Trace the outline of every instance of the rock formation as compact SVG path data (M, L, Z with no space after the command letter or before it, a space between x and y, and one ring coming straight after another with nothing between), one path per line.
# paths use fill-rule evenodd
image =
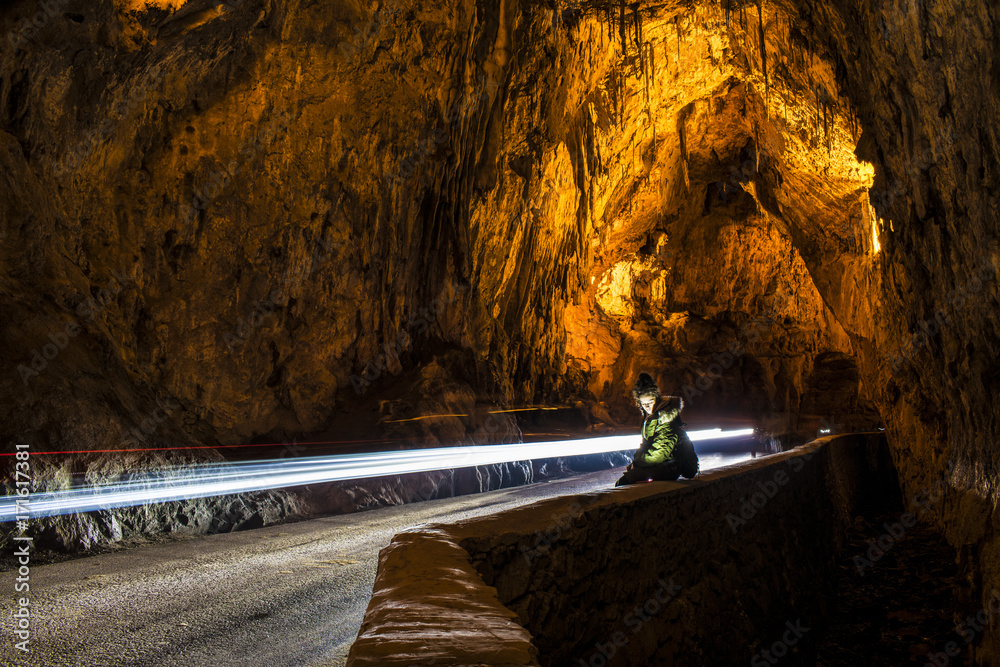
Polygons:
M793 443L823 429L884 424L906 494L918 493L953 462L949 495L934 510L980 590L1000 584L994 527L1000 387L996 217L997 7L974 0L769 2L562 3L302 3L280 0L46 0L21 0L2 9L0 98L2 350L2 436L38 451L233 444L340 432L364 413L372 430L458 400L470 415L425 427L439 441L473 440L481 405L586 404L609 420L634 419L626 391L638 370L652 370L665 390L687 396L693 416L748 418Z

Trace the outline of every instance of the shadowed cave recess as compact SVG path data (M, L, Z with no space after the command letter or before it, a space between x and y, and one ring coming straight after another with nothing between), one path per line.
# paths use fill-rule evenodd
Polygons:
M885 429L904 498L945 477L949 490L928 512L957 554L964 583L985 600L1000 581L997 493L1000 393L997 218L998 8L991 3L957 0L602 3L346 2L130 0L11 2L3 7L0 77L0 301L3 305L0 433L7 451L30 444L38 488L59 488L74 478L108 482L140 467L232 458L234 444L285 443L280 455L303 455L305 441L418 439L429 446L516 441L536 430L605 431L638 425L628 391L639 371L651 371L664 392L684 396L688 423L755 425L771 448L797 445L824 431ZM563 460L413 476L88 514L40 522L39 541L72 550L162 531L210 532L271 523L316 511L345 510L528 481L571 469ZM490 411L527 406L565 407L537 417ZM997 656L997 642L987 633L976 656Z

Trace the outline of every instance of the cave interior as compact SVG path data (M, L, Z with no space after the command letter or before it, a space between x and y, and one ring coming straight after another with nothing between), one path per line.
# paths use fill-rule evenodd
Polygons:
M638 425L629 389L640 371L652 372L664 393L683 396L689 424L750 424L773 449L786 449L830 432L884 430L903 499L944 478L949 490L928 516L953 549L965 584L982 597L1000 583L1000 469L1000 302L997 216L1000 50L999 7L980 0L665 0L661 2L392 0L301 3L293 0L18 0L2 8L0 254L2 436L39 452L92 451L82 456L38 457L36 471L52 489L73 476L109 480L138 467L237 457L243 444L370 437L419 439L430 445L515 441L535 427L603 433ZM113 539L122 532L78 521L55 532L69 541ZM159 530L166 519L147 516L128 525L132 531ZM560 410L489 417L491 410L541 406ZM977 649L988 659L1000 646L987 635Z

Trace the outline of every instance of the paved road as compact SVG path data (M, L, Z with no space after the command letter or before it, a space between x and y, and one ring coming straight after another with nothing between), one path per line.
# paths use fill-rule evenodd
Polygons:
M481 494L379 509L235 533L187 539L32 568L30 573L32 623L31 654L26 656L15 649L10 634L15 572L0 574L0 613L4 629L0 654L1 665L116 667L121 666L182 667L290 667L343 665L360 626L371 593L379 551L398 532L423 523L461 519L495 512L556 495L584 492L612 485L621 470L612 470Z
M4 629L0 653L1 665L116 667L272 667L337 666L345 664L348 649L356 637L373 587L378 552L396 533L423 523L456 520L492 513L558 495L580 493L611 486L622 470L615 469L510 489L368 511L234 533L185 539L31 568L31 656L17 652L10 634L15 572L0 573L0 613Z

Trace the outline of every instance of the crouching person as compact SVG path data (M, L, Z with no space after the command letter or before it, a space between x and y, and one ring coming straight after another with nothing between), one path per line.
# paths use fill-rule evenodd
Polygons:
M682 475L687 478L694 478L699 470L699 462L692 443L683 428L685 424L679 417L684 404L680 397L660 395L659 389L651 376L641 372L632 390L632 394L645 419L641 430L642 441L625 473L615 485L619 486L649 480L675 480Z

